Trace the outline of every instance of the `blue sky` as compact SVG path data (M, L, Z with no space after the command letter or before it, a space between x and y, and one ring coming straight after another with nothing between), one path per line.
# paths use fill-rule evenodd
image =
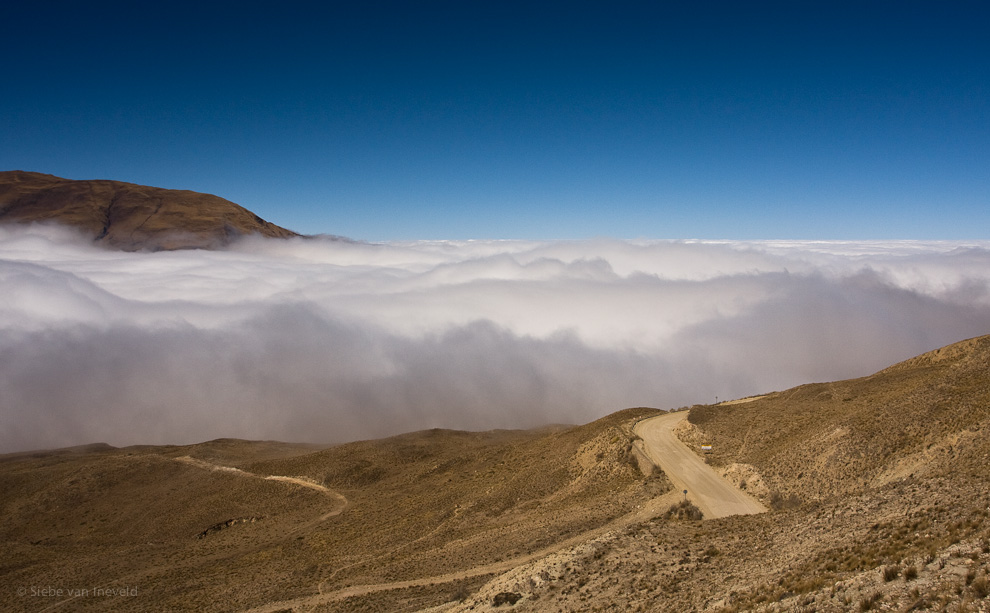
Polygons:
M4 88L0 92L0 169L32 170L77 179L104 178L218 194L298 232L339 234L365 239L650 237L755 239L986 238L990 218L990 5L978 2L779 2L606 3L428 2L297 3L213 3L206 8L189 4L33 3L5 9Z

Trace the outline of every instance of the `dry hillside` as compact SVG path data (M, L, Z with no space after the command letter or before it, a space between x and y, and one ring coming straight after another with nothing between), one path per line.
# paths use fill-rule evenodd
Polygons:
M101 244L113 248L132 251L195 248L215 248L225 245L238 236L253 234L269 237L286 238L297 234L266 221L242 207L216 196L189 191L164 189L108 180L70 180L39 173L19 171L0 172L0 223L54 222L74 228Z
M424 585L404 590L381 590L326 605L341 610L386 610L442 604L526 556L603 525L668 488L661 472L647 478L638 470L632 451L631 421L653 409L624 411L585 426L477 433L434 430L374 441L352 443L314 452L304 446L224 440L183 447L86 448L0 457L0 488L5 494L0 505L0 539L5 545L0 574L11 589L0 593L0 609L32 611L61 602L60 598L16 596L13 588L51 585L60 587L137 586L138 596L114 601L116 610L242 610L270 602L336 592L349 586L424 579ZM62 610L105 610L106 600L89 596L66 601ZM434 582L428 577L464 573Z
M533 565L480 588L466 603L447 606L446 611L486 610L500 592L518 593L517 611L899 611L990 612L990 337L980 337L931 352L861 379L804 386L756 398L692 408L681 438L700 452L703 444L714 446L708 461L731 481L764 499L774 510L766 514L705 521L670 521L658 517L569 552L566 570L549 581L539 581L546 567Z
M745 465L760 475L766 491L798 496L809 502L864 492L904 478L978 476L986 468L990 437L990 336L962 342L909 360L867 377L832 383L806 385L746 402L693 408L688 419L702 435L691 438L695 443L712 443L711 463L716 466Z

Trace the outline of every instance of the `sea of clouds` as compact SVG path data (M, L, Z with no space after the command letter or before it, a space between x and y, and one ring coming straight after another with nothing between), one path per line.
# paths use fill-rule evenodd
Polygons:
M281 240L246 239L223 251L124 253L97 248L63 228L0 228L0 453L103 441L114 445L184 443L227 437L332 443L435 427L466 429L515 428L551 423L583 423L628 406L676 407L784 389L801 383L864 376L908 357L963 339L990 333L990 242L617 241L441 241L374 244L324 238Z

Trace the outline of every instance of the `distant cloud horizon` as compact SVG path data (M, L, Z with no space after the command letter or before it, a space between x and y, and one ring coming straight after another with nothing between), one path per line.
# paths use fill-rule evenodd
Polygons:
M550 423L583 423L630 406L673 408L789 388L803 383L864 376L925 351L990 332L990 241L836 241L520 240L353 242L319 238L281 240L245 239L222 251L123 253L97 248L61 227L0 227L0 453L100 442L116 445L193 443L223 437L333 443L436 427L461 429L524 428Z

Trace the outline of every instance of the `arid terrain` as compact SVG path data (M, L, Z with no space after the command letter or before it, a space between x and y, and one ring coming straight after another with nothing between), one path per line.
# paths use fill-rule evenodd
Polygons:
M733 487L759 502L751 511L719 511L678 467L660 470L652 427L663 412L647 408L621 411L587 425L520 431L467 432L432 430L326 448L224 439L186 446L112 448L102 445L0 456L2 611L487 611L846 611L851 610L990 611L990 337L980 337L914 358L862 379L809 385L716 405L699 405L664 418L664 425Z
M76 229L98 244L127 251L222 247L238 236L254 234L268 237L287 238L297 234L262 219L248 210L220 197L184 190L171 190L108 180L70 180L36 172L0 171L0 223L56 223Z

